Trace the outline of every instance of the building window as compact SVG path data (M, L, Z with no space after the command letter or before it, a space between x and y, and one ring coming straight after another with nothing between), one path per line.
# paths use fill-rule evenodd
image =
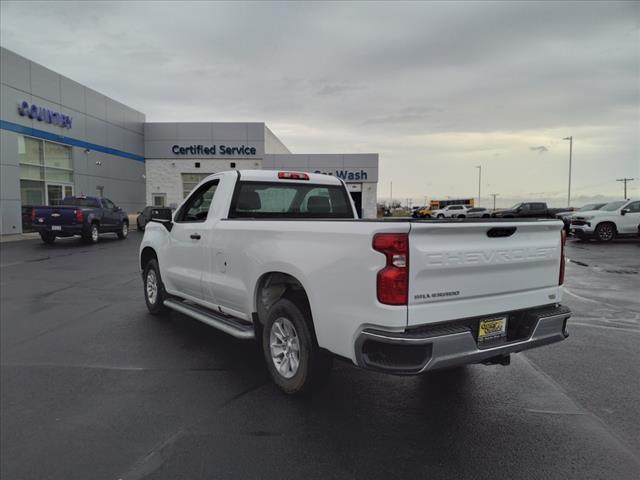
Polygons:
M166 199L166 194L162 193L163 194L153 194L152 197L152 203L154 207L165 207Z
M63 197L73 195L73 170L72 151L71 147L30 137L18 136L18 157L20 169L20 182L21 200L23 212L23 231L29 231L30 225L25 223L25 218L31 218L25 212L29 211L32 206L47 204L51 205L58 204Z
M190 192L194 189L199 182L211 174L209 173L182 173L183 193L183 198L186 198Z

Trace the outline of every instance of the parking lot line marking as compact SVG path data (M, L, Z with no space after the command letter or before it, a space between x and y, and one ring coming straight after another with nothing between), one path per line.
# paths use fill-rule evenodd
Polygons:
M570 322L570 325L575 325L591 327L604 329L620 331L625 332L640 333L640 330L621 327L610 326L604 325L598 325L581 322Z

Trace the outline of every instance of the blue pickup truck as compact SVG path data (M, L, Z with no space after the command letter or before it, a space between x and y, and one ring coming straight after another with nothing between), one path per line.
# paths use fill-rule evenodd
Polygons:
M124 239L128 236L129 222L127 213L115 205L110 199L103 198L80 196L65 197L57 206L34 206L31 214L32 226L40 235L44 243L53 244L57 237L81 236L87 243L96 244L101 233L116 233L119 239Z

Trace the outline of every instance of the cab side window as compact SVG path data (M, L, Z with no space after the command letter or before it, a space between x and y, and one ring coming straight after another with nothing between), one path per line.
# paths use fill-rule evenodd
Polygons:
M626 207L624 208L628 209L630 212L634 213L636 213L640 212L640 201L636 201L631 203Z
M116 208L114 203L109 200L110 199L103 198L102 200L103 208L107 209L112 210Z
M194 192L183 206L177 216L177 222L187 223L198 222L204 222L207 218L209 210L219 182L219 180L214 180L203 185Z

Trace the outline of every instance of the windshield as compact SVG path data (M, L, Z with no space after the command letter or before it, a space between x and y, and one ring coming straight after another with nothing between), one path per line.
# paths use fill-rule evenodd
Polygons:
M627 201L614 201L616 202L611 202L602 207L601 210L606 211L614 211L618 209L623 206L626 202Z
M586 211L591 211L600 209L606 204L588 204L578 209L579 212Z
M514 210L518 208L522 205L522 202L518 202L520 203L517 203L510 208L513 210Z

